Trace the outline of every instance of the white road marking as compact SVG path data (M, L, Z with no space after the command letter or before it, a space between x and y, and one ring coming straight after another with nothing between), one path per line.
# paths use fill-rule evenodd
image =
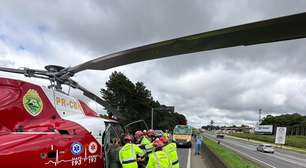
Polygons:
M303 159L298 157L292 156L285 154L275 151L275 153L273 154L269 154L263 153L263 155L268 155L266 156L272 157L277 159L282 160L289 163L301 166L301 167L305 167L306 161L306 159ZM251 147L250 143L249 145L244 144L245 146L242 145L242 141L241 143L239 142L241 145L238 145L241 147L247 149L252 150L252 148L246 147L250 145ZM230 140L232 143L236 143L234 141Z
M191 168L191 148L189 148L188 153L187 167L187 168Z
M240 154L245 156L251 158L251 159L264 164L268 166L268 167L275 168L276 168L276 167L272 165L258 159L245 153L241 152L240 151L235 149L228 145L222 144L224 146L238 153L240 153Z
M304 159L300 158L296 156L293 156L281 153L276 151L275 155L277 156L277 155L281 156L285 158L287 158L291 160L298 160L300 162L304 162L305 164L302 166L306 166L305 165L306 163L306 158Z
M283 154L283 158L280 153L276 153L278 154L270 155L268 155L277 159L284 160L282 161L288 162L293 164L298 165L302 167L305 167L305 159L302 159L298 161L297 162L298 158L288 158L284 157L284 156Z
M272 165L258 159L245 153L241 152L238 150L230 146L223 143L220 144L240 154L241 155L243 155L249 158L251 158L251 159L261 163L268 166L268 167L275 168L276 168L276 167ZM211 135L207 135L208 138L209 136L211 140L213 140L215 139L211 137L214 137Z

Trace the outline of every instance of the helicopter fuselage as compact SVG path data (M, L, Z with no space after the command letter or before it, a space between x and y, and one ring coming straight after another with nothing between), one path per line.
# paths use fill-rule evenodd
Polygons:
M28 168L35 167L59 167L63 168L72 167L104 167L104 153L102 145L102 137L106 127L107 123L115 123L117 121L100 118L96 112L91 109L83 102L73 97L46 87L42 87L23 81L4 78L0 78L0 163L1 167L19 167L24 166Z

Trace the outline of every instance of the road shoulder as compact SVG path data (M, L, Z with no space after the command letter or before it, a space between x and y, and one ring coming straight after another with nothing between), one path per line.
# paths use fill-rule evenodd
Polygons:
M195 142L191 150L191 168L208 168L205 160L204 155L202 152L201 155L195 155Z

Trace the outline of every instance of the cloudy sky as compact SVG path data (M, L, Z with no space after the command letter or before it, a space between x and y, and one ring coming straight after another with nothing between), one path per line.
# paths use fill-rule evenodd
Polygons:
M93 0L89 1L79 0L70 1L66 0L33 0L29 1L0 0L0 66L41 68L49 64L56 64L64 66L72 66L100 56L150 43L173 38L265 19L298 13L306 11L306 1L300 0L291 1L287 0L196 0L150 0L146 1L140 0ZM138 63L104 71L87 71L77 74L75 79L92 91L98 94L99 88L104 87L110 73L116 70L121 71L133 81L142 81L152 92L154 97L164 104L174 105L177 111L186 115L189 123L194 126L207 125L211 119L220 125L243 124L241 123L254 124L258 118L258 108L263 109L264 114L300 113L306 115L306 56L306 39L283 42L245 47L238 47L198 53ZM20 75L14 75L1 72L0 76L21 79L45 85L46 81L25 78Z

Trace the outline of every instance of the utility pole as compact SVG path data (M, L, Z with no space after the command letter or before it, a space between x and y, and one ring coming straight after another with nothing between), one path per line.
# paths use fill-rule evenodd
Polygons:
M213 120L210 121L211 127L211 132L213 130L213 126L214 122Z
M261 119L262 109L259 109L259 119L258 122L260 126L261 123Z
M153 127L153 122L154 112L154 108L152 106L151 113L151 129L155 129Z

